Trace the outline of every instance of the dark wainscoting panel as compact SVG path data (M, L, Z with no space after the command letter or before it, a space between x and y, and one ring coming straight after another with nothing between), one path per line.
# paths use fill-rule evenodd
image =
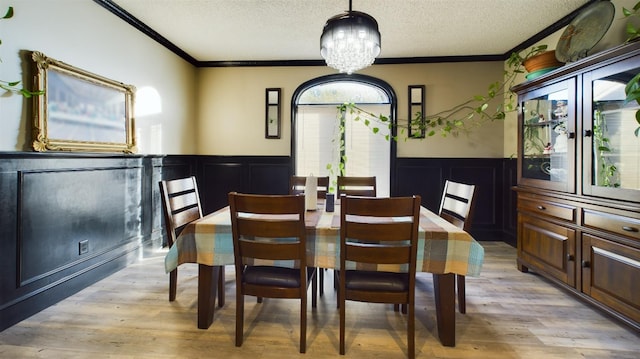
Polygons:
M92 284L138 259L144 243L149 237L145 221L150 218L146 204L149 189L147 160L140 156L58 153L0 153L0 205L0 272L0 331L21 320ZM86 250L80 251L79 243L87 240Z
M475 213L471 232L477 240L504 240L505 219L511 219L515 212L515 204L504 200L505 193L504 186L516 185L504 176L510 172L505 170L509 160L498 158L455 158L451 159L435 158L397 158L396 182L396 188L392 189L392 195L403 195L420 194L424 206L435 212L438 211L444 183L447 179L470 184L475 184L477 193ZM506 207L507 203L513 206Z
M503 231L505 236L503 240L515 246L516 246L517 225L517 214L516 210L517 206L517 194L512 188L517 185L517 159L513 158L511 159L504 159L503 174L504 181L502 188L504 201L502 215L504 216L503 223Z
M198 178L201 200L206 214L210 213L228 205L228 193L232 191L257 194L287 194L289 179L292 173L291 160L289 156L199 156Z
M391 190L392 196L401 196L420 195L422 199L422 206L437 212L440 204L444 175L441 163L431 163L422 159L397 159L397 166L395 183L397 188Z
M41 171L20 171L19 193L18 234L19 258L19 286L42 279L84 260L87 256L114 250L128 242L131 235L138 236L141 218L141 207L130 204L141 203L139 184L141 168L112 168L65 169ZM136 186L129 186L129 179L133 179ZM84 251L80 252L80 243L84 244ZM46 260L34 261L33 258L46 258ZM75 238L75 243L71 242L70 238ZM123 204L130 208L122 208Z
M228 193L233 191L242 192L247 187L244 183L245 176L243 175L244 171L243 164L230 162L224 163L212 163L206 162L201 165L202 171L198 177L200 185L200 192L204 213L210 213L224 207L228 204Z

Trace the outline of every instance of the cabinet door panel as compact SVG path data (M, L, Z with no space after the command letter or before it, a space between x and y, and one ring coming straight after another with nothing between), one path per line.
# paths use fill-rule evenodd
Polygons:
M640 323L640 250L626 246L593 236L584 233L582 257L583 265L582 271L583 281L582 291L600 302Z
M575 134L576 104L575 96L576 78L571 78L534 90L519 97L519 152L518 183L535 187L575 193Z
M635 101L625 101L626 97L625 86L640 70L637 58L632 58L586 73L583 78L584 100L584 120L583 159L584 169L583 174L584 194L618 199L627 201L637 199L640 188L640 142L634 134L637 128L636 113L640 108Z
M520 258L552 276L572 286L575 286L575 230L561 226L539 219L523 215L519 215L519 241L518 248Z

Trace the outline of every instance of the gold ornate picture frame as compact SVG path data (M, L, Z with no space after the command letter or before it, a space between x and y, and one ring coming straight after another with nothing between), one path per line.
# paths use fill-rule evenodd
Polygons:
M46 56L39 52L32 52L35 69L35 87L44 94L34 96L34 125L33 150L42 152L51 150L62 151L115 152L134 153L136 149L133 109L135 88L131 85L127 85L75 67Z

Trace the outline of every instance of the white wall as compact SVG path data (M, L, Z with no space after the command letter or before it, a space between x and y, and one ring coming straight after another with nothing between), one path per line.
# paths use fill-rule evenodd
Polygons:
M153 87L160 96L162 109L160 113L137 118L138 153L190 154L196 151L195 138L195 70L193 66L94 2L87 0L0 0L0 13L4 14L9 6L13 6L15 13L13 18L0 21L0 59L0 79L8 81L20 80L29 83L22 71L32 64L26 51L39 51L48 56L82 69L114 80L133 85L138 89L145 87ZM0 151L30 151L31 118L27 117L32 102L19 96L0 91Z

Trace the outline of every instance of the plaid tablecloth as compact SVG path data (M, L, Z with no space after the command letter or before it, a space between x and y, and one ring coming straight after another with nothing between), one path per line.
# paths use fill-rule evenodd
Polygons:
M427 209L421 207L417 264L417 271L439 274L453 273L470 276L479 276L484 257L484 248L466 232L458 228ZM229 208L226 207L187 225L165 257L165 270L170 272L182 263L196 263L208 265L233 265L234 259ZM323 268L337 268L339 264L339 215L339 206L335 206L337 211L329 213L321 209L307 212L305 219L309 233L307 237L308 265Z

